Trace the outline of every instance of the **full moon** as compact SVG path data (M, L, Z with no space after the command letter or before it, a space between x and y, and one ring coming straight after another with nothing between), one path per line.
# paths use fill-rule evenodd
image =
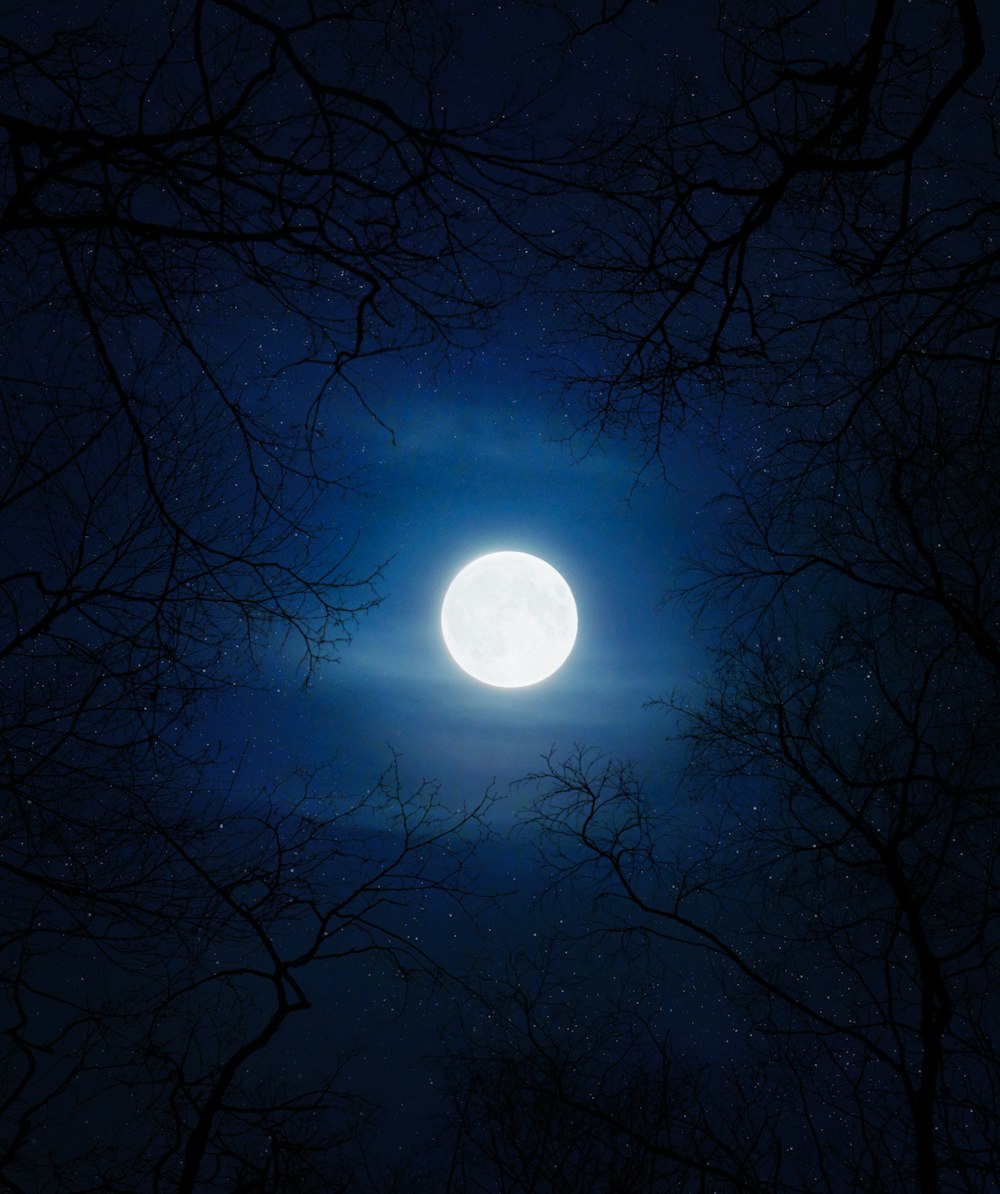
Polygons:
M497 687L512 688L532 685L550 676L563 664L573 648L577 632L577 609L571 590L559 572L542 559L526 553L503 550L474 559L457 574L445 594L441 612L442 633L449 652L462 669L481 682Z

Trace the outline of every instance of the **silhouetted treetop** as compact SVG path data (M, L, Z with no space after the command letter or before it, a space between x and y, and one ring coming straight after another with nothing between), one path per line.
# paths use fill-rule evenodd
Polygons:
M642 445L647 461L655 459L668 433L691 409L712 420L726 395L770 409L810 405L843 426L849 405L870 399L890 371L986 357L995 307L990 282L991 182L995 153L987 102L991 79L976 2L906 4L885 0L838 14L837 6L722 5L719 26L724 48L723 73L690 80L650 111L593 174L592 184L608 201L603 220L591 228L590 250L577 257L581 329L603 354L601 371L580 371L591 398L590 432L621 431Z

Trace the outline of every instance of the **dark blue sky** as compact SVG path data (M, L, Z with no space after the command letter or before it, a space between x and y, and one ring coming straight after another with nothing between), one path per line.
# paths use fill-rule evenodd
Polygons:
M19 9L11 18L12 117L0 102L0 166L13 196L1 214L3 571L7 629L0 756L13 795L0 847L19 1027L4 1030L23 1127L51 1053L67 1082L40 1096L48 1142L11 1147L15 1174L59 1156L61 1119L101 1158L110 1137L89 1118L87 1082L137 1118L145 1087L166 1181L227 1152L198 1154L194 1119L239 1136L260 1089L333 1081L384 1106L373 1167L429 1142L451 1064L466 1092L516 1071L516 1095L543 1093L554 1124L578 1096L598 1100L571 1129L573 1156L621 1113L607 1156L612 1169L635 1144L670 1189L703 1188L721 1155L725 1189L808 1190L834 1154L826 1189L911 1188L913 1141L954 1139L959 1173L992 1129L965 1126L967 1106L997 1104L989 995L978 990L995 955L997 607L995 189L988 75L935 111L936 82L974 51L969 0L850 0L802 6L788 26L745 31L769 6L726 4L729 80L713 4L450 3L454 41L415 4L327 7L162 0L152 11L122 0L101 27L49 43L45 21L79 21L79 5ZM580 619L575 649L554 676L522 690L482 685L450 659L439 624L450 580L475 557L504 549L541 556L571 585ZM295 624L313 627L322 561L341 557L348 581L342 640L307 676ZM427 841L407 835L487 799L473 877L455 867L476 827ZM396 770L401 793L436 793L437 804L392 802ZM488 1137L506 1107L480 1102ZM516 1127L532 1142L532 1102ZM256 1125L246 1150L268 1155Z
M564 299L572 276L555 273L540 297L516 277L490 335L465 347L374 359L355 377L366 407L349 393L332 391L319 416L354 492L330 491L328 520L338 547L357 538L351 564L358 574L383 564L380 604L359 620L338 664L324 667L302 693L296 648L267 653L263 689L219 709L219 737L248 724L255 767L337 755L346 782L367 782L398 751L407 776L440 780L445 800L462 801L494 781L501 791L536 767L544 752L578 743L663 766L665 717L646 702L701 683L706 662L688 611L662 599L693 579L688 564L713 539L716 514L707 505L723 486L721 445L710 435L693 435L669 447L662 474L623 442L592 443L581 395L563 392L567 354L579 364L583 351ZM472 123L515 94L537 96L522 116L560 147L622 118L644 94L653 100L713 66L714 18L705 5L632 6L626 19L565 43L559 53L541 53L544 38L560 45L570 26L550 13L514 2L460 13L458 44L442 75L451 118ZM574 592L580 619L577 643L567 663L552 678L527 690L494 690L467 677L447 655L439 629L440 601L454 573L475 556L503 548L541 555L563 574Z
M698 838L698 814L680 783L685 748L667 741L669 715L647 702L680 690L699 699L709 678L708 635L695 630L693 610L663 596L692 582L691 558L707 549L720 512L708 502L723 487L721 446L682 439L666 454L663 475L649 469L636 483L642 462L627 447L565 442L577 412L545 376L534 326L513 316L490 343L443 368L422 370L387 364L374 406L392 434L355 408L340 421L348 460L359 468L358 494L330 494L332 524L357 528L356 560L365 567L385 561L380 603L360 619L339 663L323 667L304 690L295 649L267 651L261 688L224 699L201 727L209 738L249 745L241 773L245 783L301 765L331 764L322 781L346 796L368 788L397 753L403 785L413 789L426 778L440 784L440 800L449 809L472 803L492 787L501 798L490 815L497 837L481 856L483 890L513 893L497 914L484 908L478 933L441 904L417 911L407 926L451 965L484 956L492 968L507 950L538 946L541 913L531 902L548 873L537 865L535 836L516 829L536 790L519 782L539 768L550 749L564 757L577 745L633 760L684 834ZM444 648L439 619L443 594L458 568L482 553L504 549L524 550L550 561L568 580L578 605L579 631L573 652L560 670L537 686L507 690L481 684L459 668ZM303 1027L306 1054L325 1059L348 1047L361 1050L347 1071L351 1081L387 1106L387 1145L401 1158L412 1145L426 1145L427 1114L444 1088L439 1058L453 1037L454 997L442 991L425 1010L385 1024L399 990L361 966L353 980L336 975L330 1013ZM713 998L705 1010L671 1019L677 1037L717 1029L724 1011ZM691 978L688 965L662 986L667 1004L683 1000ZM287 1047L296 1066L297 1029ZM598 981L596 972L579 974L584 985Z
M353 415L347 443L361 466L362 497L344 499L347 526L357 519L359 563L385 562L381 603L362 617L338 664L324 667L305 692L299 688L293 649L267 656L268 690L253 696L254 748L275 740L289 754L320 759L349 740L350 774L360 779L383 766L389 747L401 754L406 775L440 779L446 800L464 800L493 780L503 789L532 769L547 749L581 743L659 763L665 726L662 712L643 707L650 699L699 684L705 663L688 611L661 599L690 580L690 560L716 517L705 503L721 482L719 458L682 442L667 460L669 481L650 474L635 486L639 463L630 453L599 448L579 456L562 438L569 424L550 388L525 359L513 359L495 343L437 377L394 376L377 406L396 443L362 411ZM566 577L578 602L579 634L570 659L553 677L527 689L499 690L472 680L449 658L440 633L440 607L447 584L463 564L489 550L523 550L544 557ZM331 520L346 519L334 496Z

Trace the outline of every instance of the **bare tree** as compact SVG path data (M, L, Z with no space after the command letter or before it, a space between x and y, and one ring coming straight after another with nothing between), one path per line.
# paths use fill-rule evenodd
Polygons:
M558 907L544 969L513 967L459 1067L460 1123L456 1157L489 1189L557 1189L581 1167L594 1189L615 1189L614 1175L628 1168L637 1189L858 1190L984 1191L992 1189L998 1160L997 1053L990 1029L998 1010L991 980L998 941L995 739L978 723L956 736L955 723L970 712L940 701L938 666L902 692L851 642L809 674L770 649L745 650L726 667L720 691L690 721L684 735L697 746L692 772L707 795L700 820L676 808L677 792L644 791L634 769L587 753L549 762L531 823Z
M328 792L329 805L279 789L257 800L240 790L219 794L212 750L192 741L192 718L211 694L254 680L263 650L282 640L303 656L304 674L335 653L377 595L378 562L361 559L338 497L356 484L336 442L339 403L360 402L377 419L366 384L368 361L390 351L436 351L473 341L504 294L511 265L519 123L490 112L461 129L446 120L440 83L452 42L446 21L399 3L257 5L221 0L187 0L149 12L114 3L73 28L28 12L11 14L0 39L0 294L5 330L0 356L0 944L5 984L0 1181L6 1189L291 1188L334 1179L311 1161L343 1132L345 1099L331 1086L298 1090L267 1076L259 1061L283 1026L310 1005L306 975L367 951L402 974L434 967L387 912L423 891L463 890L459 876L477 811L446 817L428 790L408 795L389 778L363 796Z
M568 916L563 881L559 922L565 927L538 951L515 956L487 993L489 1010L468 1033L452 1064L454 1103L448 1126L454 1145L446 1189L476 1191L573 1191L771 1190L764 1176L781 1155L780 1140L769 1117L777 1109L746 1098L737 1076L711 1072L710 1064L687 1053L674 1039L653 975L659 972L628 938L613 932L602 942L596 932L581 934L578 926L591 910L580 909L580 920Z
M3 484L7 691L56 685L65 715L46 724L50 736L87 708L130 706L130 714L173 714L191 691L243 675L269 625L294 633L311 661L330 653L372 596L373 566L351 574L351 534L316 536L309 516L319 491L351 484L351 474L324 439L338 382L364 400L348 367L370 355L430 341L447 345L479 323L503 290L503 224L490 173L504 167L485 130L454 130L440 124L435 82L447 44L411 25L405 5L285 9L279 22L241 3L191 3L169 9L157 25L112 8L91 28L5 39L3 73L11 101L0 122L6 197L0 226L5 320ZM398 110L380 95L388 77ZM15 704L5 724L26 724Z
M573 260L581 290L581 329L603 350L601 373L579 378L593 396L590 430L628 433L651 462L687 413L714 422L728 395L730 419L744 403L777 424L788 410L811 413L816 431L848 420L854 405L878 394L880 381L903 363L917 370L987 362L993 311L989 278L990 181L996 173L988 108L970 88L989 94L991 77L976 0L909 5L877 0L865 9L832 4L806 7L721 4L721 62L705 79L680 79L669 102L652 103L644 123L598 164L594 180L608 206Z
M191 791L181 809L177 790L129 790L120 812L133 828L100 826L106 836L81 859L24 858L19 896L7 914L17 927L4 935L9 1005L15 1013L4 1041L4 1187L12 1190L295 1189L294 1181L331 1183L338 1171L356 1183L366 1164L358 1142L367 1114L362 1100L336 1078L343 1057L282 1067L272 1060L278 1037L337 986L330 972L361 961L381 1000L403 1007L420 978L442 983L448 974L411 933L404 911L417 900L428 915L467 912L475 898L471 860L490 800L456 813L445 810L428 784L407 792L394 766L361 798L338 792L323 775L299 776L254 797Z
M731 474L718 549L706 547L702 578L687 594L720 632L714 674L704 690L668 699L688 769L675 784L584 752L548 760L531 824L561 896L576 884L583 902L553 935L553 950L580 949L570 974L622 952L645 998L667 991L681 1026L704 1019L703 1000L732 1022L721 1058L730 1072L693 1085L686 1107L675 1108L657 1051L681 1065L659 1015L619 999L614 1023L586 1019L556 1045L536 1029L516 1032L517 984L499 1004L496 1063L514 1093L504 1104L486 1097L468 1134L481 1155L488 1125L509 1112L532 1149L568 1114L577 1133L614 1131L646 1155L650 1189L992 1191L1000 1158L993 974L998 943L996 745L1000 740L996 383L995 124L974 88L989 96L995 81L974 0L911 5L875 0L861 25L855 6L722 6L723 70L714 92L660 107L595 177L607 214L592 226L594 286L588 286L586 253L575 258L585 322L605 356L584 383L593 403L582 433L631 437L645 465L656 464L685 421L725 439ZM651 1040L643 1079L669 1111L659 1123L602 1088L618 1061L561 1064L567 1045L620 1035L637 1013ZM674 975L696 965L704 980L690 1008ZM515 1188L516 1163L494 1151L490 1161ZM669 1147L676 1170L655 1172Z

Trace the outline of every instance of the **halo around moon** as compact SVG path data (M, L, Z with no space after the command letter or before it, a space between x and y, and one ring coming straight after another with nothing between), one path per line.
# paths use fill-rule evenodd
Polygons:
M441 612L442 633L449 652L462 669L479 681L497 687L511 688L533 685L553 674L565 662L575 643L578 622L576 604L568 584L556 569L538 557L523 552L505 551L488 554L473 560L456 575L445 595Z

